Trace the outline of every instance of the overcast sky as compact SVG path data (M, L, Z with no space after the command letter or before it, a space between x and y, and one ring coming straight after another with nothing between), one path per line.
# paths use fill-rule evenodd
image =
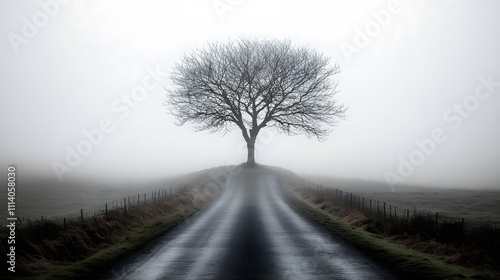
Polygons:
M165 99L165 87L170 87L168 73L184 52L203 47L209 42L247 37L291 40L294 44L307 45L337 62L343 71L336 76L340 91L335 98L349 107L346 118L323 143L300 136L290 137L264 130L259 137L256 158L259 163L284 167L300 173L310 173L384 181L389 178L417 184L458 187L500 187L500 38L500 1L244 1L216 0L194 1L4 1L0 3L0 72L2 101L0 105L0 164L5 168L10 164L17 164L19 176L40 176L67 179L98 177L112 180L163 177L221 165L240 163L246 160L246 147L240 132L234 131L226 135L194 132L190 126L176 127L162 104ZM79 150L86 154L77 159L72 153Z

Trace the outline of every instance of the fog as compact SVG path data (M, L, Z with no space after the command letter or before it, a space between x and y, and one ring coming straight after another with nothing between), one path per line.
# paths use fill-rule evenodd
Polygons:
M243 163L246 159L246 146L240 132L235 130L225 135L194 131L190 125L177 127L163 105L170 84L168 73L184 52L205 46L210 42L246 37L264 39L289 39L296 45L308 45L340 65L342 72L335 77L339 85L336 99L348 107L347 117L323 143L303 136L285 136L271 130L263 130L257 139L256 159L258 163L283 167L301 174L312 174L386 182L388 177L409 184L461 188L500 187L500 70L500 3L496 1L314 1L222 1L67 1L43 0L39 1L0 1L1 94L0 113L0 167L16 164L19 180L43 178L67 180L90 179L113 181L149 181L217 166ZM79 146L86 155L73 155ZM131 95L141 91L140 99Z

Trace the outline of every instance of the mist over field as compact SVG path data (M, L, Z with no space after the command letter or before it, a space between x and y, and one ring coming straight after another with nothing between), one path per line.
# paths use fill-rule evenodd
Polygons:
M80 181L90 185L77 185L83 190L92 190L97 186L118 188L126 183L137 188L150 185L163 179L216 166L239 164L247 160L246 144L237 128L225 135L221 133L194 132L191 123L178 128L172 115L167 114L164 104L167 89L172 87L169 74L185 52L204 47L211 42L224 42L242 37L262 39L290 39L292 44L305 45L323 54L340 65L341 72L334 77L339 86L336 100L348 107L347 116L323 142L301 136L286 136L265 128L259 135L256 145L257 163L287 168L299 174L377 181L389 187L407 184L451 188L500 188L500 81L499 3L495 1L474 2L470 1L437 2L431 1L319 1L312 4L305 1L135 1L45 1L35 2L0 1L1 62L0 145L0 179L5 182L8 165L16 165L19 189L37 182L51 182L55 189Z

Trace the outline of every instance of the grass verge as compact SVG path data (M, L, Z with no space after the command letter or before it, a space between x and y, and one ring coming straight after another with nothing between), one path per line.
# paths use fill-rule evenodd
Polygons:
M315 220L346 240L354 245L366 254L377 260L386 267L391 268L404 279L499 279L500 275L495 275L491 272L485 272L446 263L443 259L408 248L394 240L383 236L366 231L364 227L360 226L355 226L344 219L345 217L337 216L325 210L327 208L322 200L308 193L310 190L291 185L286 190L286 195L291 202L306 215Z
M183 221L199 209L190 206L182 215L178 214L172 217L167 218L158 222L154 225L134 235L127 237L124 241L102 250L83 260L36 278L45 280L58 279L62 280L67 279L88 279L91 277L99 276L107 269L125 257L135 252L140 248L151 241L167 232ZM115 276L119 279L119 271Z

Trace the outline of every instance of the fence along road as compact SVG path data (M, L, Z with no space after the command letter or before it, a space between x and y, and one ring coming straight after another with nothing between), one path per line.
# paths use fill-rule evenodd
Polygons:
M363 255L357 250L301 216L287 204L276 176L268 172L243 171L229 176L218 199L148 247L130 257L103 274L103 279L290 279L396 279L391 273Z

